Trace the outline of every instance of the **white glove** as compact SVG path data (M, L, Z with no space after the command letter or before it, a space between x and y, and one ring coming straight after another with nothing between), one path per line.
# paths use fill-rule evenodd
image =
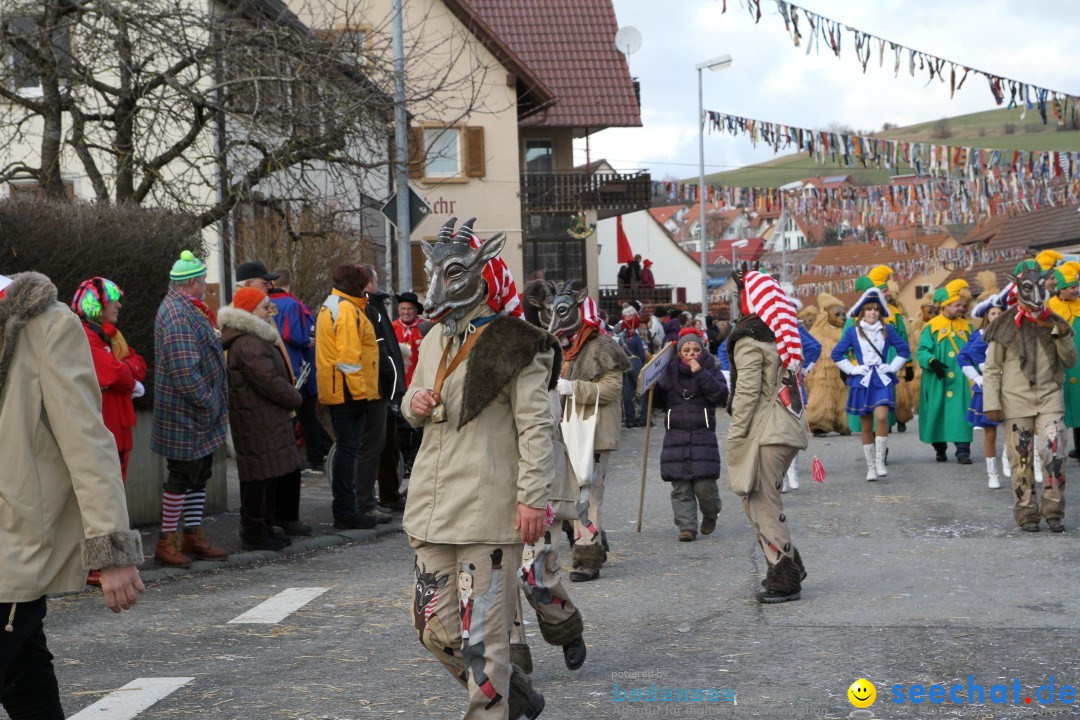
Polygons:
M137 398L141 397L145 395L145 388L141 382L135 381L135 386L131 394L132 398Z
M971 381L981 385L981 375L972 365L961 366L962 373Z
M570 396L573 392L573 383L570 381L563 378L558 378L556 388L558 393L563 396Z
M874 369L874 366L863 364L865 365L856 366L854 369L856 374L863 376L870 376Z
M983 386L984 379L982 375L980 375L975 378L974 382L978 387L982 388Z

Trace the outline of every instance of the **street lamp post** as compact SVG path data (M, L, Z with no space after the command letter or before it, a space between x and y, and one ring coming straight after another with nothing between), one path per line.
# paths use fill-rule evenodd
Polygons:
M736 271L737 255L738 248L746 247L750 242L744 239L732 242L732 261L731 265L733 275ZM736 300L737 294L733 287L731 294L729 312L729 320L733 322L736 316Z
M731 55L722 55L696 65L698 77L698 109L699 131L699 196L700 210L699 225L702 304L702 314L708 315L708 306L707 237L704 147L705 119L703 105L703 91L702 70L707 69L715 71L730 67L732 63Z

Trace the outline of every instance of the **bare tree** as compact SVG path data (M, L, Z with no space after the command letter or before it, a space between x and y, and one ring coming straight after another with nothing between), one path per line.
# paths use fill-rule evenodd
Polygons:
M157 205L195 214L203 228L227 217L238 204L262 204L280 216L288 238L321 237L339 231L339 218L369 209L388 194L392 109L392 65L387 18L377 18L357 0L273 0L219 0L209 6L198 0L0 0L0 182L34 182L46 196L66 197L65 176L78 175L88 183L97 202ZM449 125L473 113L503 110L483 106L486 67L472 57L478 50L463 31L423 44L425 18L410 29L409 66L418 81L408 83L407 107L415 117L438 118ZM293 222L313 200L321 209L326 229ZM459 60L476 69L469 73L455 72Z

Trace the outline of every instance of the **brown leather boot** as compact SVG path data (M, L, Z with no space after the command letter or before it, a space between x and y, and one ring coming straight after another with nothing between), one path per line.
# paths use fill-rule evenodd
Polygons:
M191 563L191 558L179 551L179 539L176 532L172 532L159 537L154 556L155 560L161 565L175 567L189 567Z
M181 549L183 553L188 555L206 560L225 560L228 556L228 552L223 549L215 547L206 539L203 528L200 526L192 532L185 530L183 536L183 543Z

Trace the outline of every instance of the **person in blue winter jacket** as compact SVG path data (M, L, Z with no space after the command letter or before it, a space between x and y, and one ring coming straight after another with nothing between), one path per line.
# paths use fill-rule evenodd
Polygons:
M983 410L983 369L985 364L988 345L984 337L983 328L973 332L957 356L956 360L962 371L972 384L972 393L966 418L973 426L983 428L985 436L984 445L989 488L994 489L1000 488L1000 480L996 465L996 430L999 424L988 419ZM975 306L972 313L974 317L984 318L984 329L1007 308L1007 293L1001 293L990 296ZM1003 467L1006 476L1010 475L1010 468ZM1007 454L1003 453L1003 459L1006 463Z
M887 303L879 288L872 287L866 290L847 315L856 321L843 334L831 354L831 358L847 377L848 399L846 411L861 418L861 428L864 454L868 468L866 479L870 482L887 475L885 464L888 434L888 412L894 408L894 399L889 387L897 382L897 374L911 358L910 347L891 326L882 322L891 316ZM892 363L886 360L891 347L897 351Z
M298 298L291 293L292 275L288 269L283 268L276 271L278 277L268 294L277 311L273 318L283 342L294 376L299 378L306 363L311 369L307 381L299 388L303 398L303 404L297 414L304 438L307 457L307 469L322 472L324 459L332 444L332 440L319 422L316 413L318 391L315 374L315 350L313 336L315 317L310 309Z
M701 514L700 533L709 536L715 529L717 516L721 508L717 481L720 474L720 454L716 429L716 408L726 404L729 389L718 364L713 356L704 351L708 344L697 329L687 328L680 332L676 348L677 352L658 382L664 392L666 429L661 456L661 478L672 484L671 496L675 524L680 528L679 541L686 542L695 540L698 532L698 510Z

